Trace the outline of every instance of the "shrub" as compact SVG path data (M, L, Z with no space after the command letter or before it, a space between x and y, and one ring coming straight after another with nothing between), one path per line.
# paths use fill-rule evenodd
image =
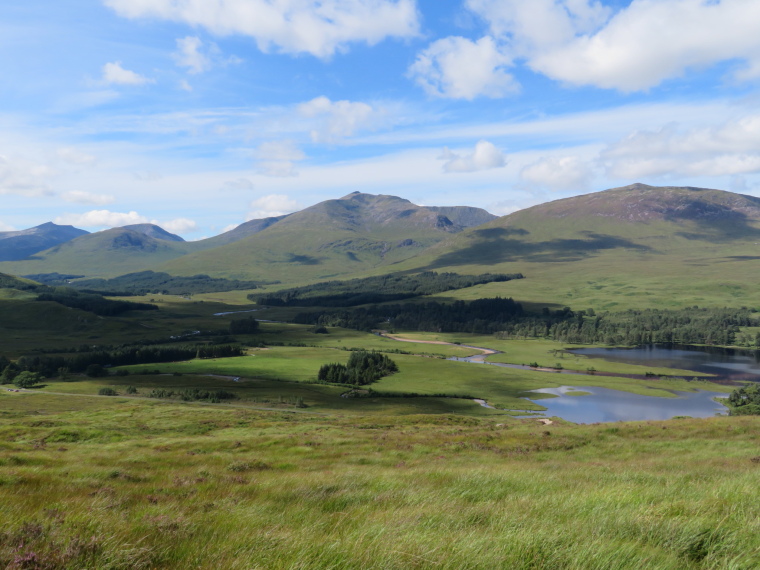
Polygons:
M14 377L13 383L20 388L29 388L34 386L42 381L42 376L38 373L31 372L27 371L23 371Z
M118 392L112 388L106 387L99 389L98 394L102 396L117 396Z

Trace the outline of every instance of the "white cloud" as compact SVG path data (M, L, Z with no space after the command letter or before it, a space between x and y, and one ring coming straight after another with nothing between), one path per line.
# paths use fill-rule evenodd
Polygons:
M275 194L265 196L253 201L250 205L251 210L247 216L247 220L275 217L290 213L299 209L299 205L297 201L286 195Z
M0 155L0 195L12 194L30 197L50 196L54 194L47 182L56 172L48 166L30 161L25 159L15 158Z
M71 191L63 194L61 196L65 201L76 203L97 205L102 206L115 202L115 196L103 194L98 194L82 191Z
M419 54L415 62L409 69L409 73L430 95L451 98L472 100L480 96L495 98L504 96L517 90L518 86L513 77L504 69L511 64L510 58L502 52L491 37L486 36L475 42L465 38L453 36L436 41Z
M681 76L690 69L702 68L726 61L742 62L735 75L739 80L756 79L760 74L760 35L757 30L760 19L760 3L755 0L634 0L614 14L599 2L584 0L467 0L467 6L489 23L493 34L506 44L515 57L523 58L531 68L552 78L575 85L585 85L629 91L647 90L670 78Z
M465 155L460 155L453 152L449 149L445 148L442 155L439 159L446 161L443 167L444 171L450 173L455 173L472 172L503 167L506 165L506 159L504 154L494 145L490 142L482 140L477 143L473 152Z
M89 154L78 150L72 147L65 147L57 149L56 153L58 157L66 162L76 165L82 165L82 166L94 164L97 160L95 156Z
M258 172L266 176L279 177L288 177L297 176L297 172L295 166L295 162L303 160L307 156L296 145L293 141L287 140L281 141L271 141L263 143L254 151L253 156L257 160L256 165Z
M176 219L163 222L153 221L151 223L158 225L171 233L178 234L195 231L199 228L196 222L187 218L178 218Z
M129 85L143 85L154 81L135 72L125 69L121 65L119 61L105 64L102 69L102 79L106 84Z
M188 81L183 79L184 80L181 80L179 84L179 88L184 91L190 92L194 91L192 86Z
M1 221L0 222L0 231L4 232L9 231L14 231L16 228Z
M712 126L682 130L675 124L670 124L658 130L646 131L636 131L604 149L600 158L609 175L622 178L635 179L652 176L716 176L746 174L760 172L760 115L751 115Z
M352 135L359 129L372 126L383 113L377 111L370 105L360 102L353 102L345 100L333 102L327 97L321 96L298 106L298 114L308 118L323 118L318 128L311 131L311 137L314 142L334 142Z
M172 55L179 66L188 68L188 72L192 74L196 74L204 72L211 68L211 60L209 56L201 51L203 44L202 40L195 36L189 36L175 40L178 50Z
M589 166L577 157L571 156L567 157L547 157L527 166L521 170L520 175L522 180L535 185L553 190L583 190L588 188L593 177L593 172Z
M111 228L134 224L150 223L148 219L134 211L125 213L106 210L94 210L80 214L74 214L68 213L54 219L56 224L72 225L78 227L88 227L93 228L106 227Z
M192 26L201 26L218 35L238 34L253 37L262 51L279 51L285 53L308 53L321 58L326 58L347 47L351 42L364 42L372 46L388 37L410 38L417 35L419 26L416 0L282 0L275 2L267 0L105 0L105 4L125 18L154 18L183 22Z

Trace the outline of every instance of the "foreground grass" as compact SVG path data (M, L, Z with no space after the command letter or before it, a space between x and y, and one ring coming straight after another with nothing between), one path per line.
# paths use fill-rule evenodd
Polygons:
M587 426L540 426L533 420L463 418L451 415L415 416L328 417L107 398L58 397L42 394L2 394L0 404L0 565L9 568L316 568L755 568L760 558L760 505L755 498L760 476L758 459L758 418L724 418ZM80 400L87 410L73 411L59 400Z

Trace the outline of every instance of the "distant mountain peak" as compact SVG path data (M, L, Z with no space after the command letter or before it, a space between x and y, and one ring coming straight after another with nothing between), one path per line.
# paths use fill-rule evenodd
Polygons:
M125 226L121 229L125 229L140 233L152 238L168 241L181 242L185 241L183 238L175 234L170 233L157 225L148 223L142 224L134 224Z
M16 231L0 232L0 261L12 261L21 260L42 251L69 241L77 237L89 234L89 232L67 225L59 225L52 222L47 222L35 227Z

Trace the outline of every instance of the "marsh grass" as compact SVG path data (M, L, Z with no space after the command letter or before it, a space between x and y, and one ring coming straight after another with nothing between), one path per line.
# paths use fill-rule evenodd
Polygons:
M474 418L454 415L396 416L322 416L131 400L116 405L113 398L56 397L42 394L2 398L3 410L15 410L0 417L0 565L9 568L616 568L755 568L760 557L760 504L756 500L760 469L757 464L759 419L749 417L575 426L567 425L540 426L531 420ZM57 408L56 399L87 401L86 412Z

